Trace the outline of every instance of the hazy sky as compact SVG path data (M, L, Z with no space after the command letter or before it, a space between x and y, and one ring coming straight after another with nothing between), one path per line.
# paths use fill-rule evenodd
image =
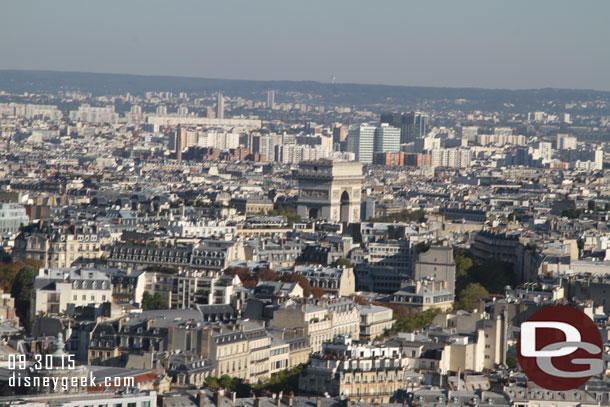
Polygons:
M569 0L288 0L98 0L1 0L0 5L0 69L34 69L118 73L155 74L220 78L272 80L277 79L329 81L332 74L341 82L434 86L507 88L534 88L545 87L610 89L610 1Z

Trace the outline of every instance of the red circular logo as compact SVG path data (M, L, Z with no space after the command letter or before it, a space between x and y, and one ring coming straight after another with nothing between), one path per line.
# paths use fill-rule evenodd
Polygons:
M563 391L576 388L585 383L594 375L602 373L603 368L602 355L602 339L598 328L588 316L578 309L568 306L550 306L537 311L522 325L517 345L518 359L520 366L529 379L543 388L554 391Z

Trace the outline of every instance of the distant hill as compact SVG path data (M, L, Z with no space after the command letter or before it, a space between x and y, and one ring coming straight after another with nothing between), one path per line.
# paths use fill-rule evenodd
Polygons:
M60 90L78 90L96 95L115 95L129 92L140 96L147 91L189 92L193 94L208 95L219 90L230 96L241 96L264 100L266 90L274 89L280 92L298 92L314 94L321 96L314 103L333 105L358 106L418 106L425 105L436 108L442 108L448 106L457 107L456 100L466 98L465 109L507 110L506 104L514 104L519 111L530 111L546 107L547 111L554 110L547 102L552 101L556 108L575 101L610 100L610 92L590 90L547 89L514 90L470 88L450 88L349 84L335 84L307 81L259 81L135 75L45 71L0 70L0 89L12 93L32 92L37 93L56 93Z

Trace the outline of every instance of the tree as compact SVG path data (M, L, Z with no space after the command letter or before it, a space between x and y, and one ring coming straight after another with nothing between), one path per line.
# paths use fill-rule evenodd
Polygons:
M319 287L311 287L311 295L312 295L316 298L322 298L326 293L327 292L323 289Z
M238 267L232 267L225 269L224 274L229 275L237 275L240 279L244 287L254 287L258 281L258 279L254 273L253 275L248 268Z
M282 216L286 217L288 224L291 225L302 221L301 215L300 217L294 208L286 207L280 204L278 207L268 212L267 215L272 216Z
M582 214L583 210L581 209L571 208L567 208L569 209L564 209L561 214L562 217L567 217L570 219L575 219L579 217Z
M276 393L283 392L284 394L297 393L299 377L302 371L303 365L300 365L288 370L283 370L272 376L266 381L260 384L254 385L253 389L259 393L262 392L267 392Z
M400 332L412 332L417 329L421 329L425 328L430 325L434 318L442 312L438 309L434 308L428 310L419 312L405 317L401 317L397 319L395 326L392 330L386 332L383 336L390 336Z
M285 282L298 283L301 287L303 289L303 293L304 297L308 297L313 294L311 286L307 278L297 273L288 273L283 275L280 279L280 281ZM319 291L315 293L319 294Z
M37 270L43 265L40 261L32 259L24 259L26 260L21 260L14 263L0 264L0 287L4 292L8 293L12 293L12 286L17 276L21 270L27 267Z
M242 379L235 377L231 377L225 374L219 378L212 376L208 376L205 380L205 387L212 389L216 389L223 388L227 391L231 392L235 392L238 398L243 398L251 396L252 387Z
M238 398L250 397L252 391L256 391L259 395L264 392L271 392L276 393L283 392L284 394L295 393L298 391L298 385L299 377L304 365L300 365L288 370L283 370L273 375L264 382L251 385L240 378L224 375L219 378L218 377L210 376L205 379L205 387L212 389L224 388L226 391L235 392Z
M515 210L508 216L508 220L513 221L519 221L522 217L522 215L518 212Z
M220 387L225 389L229 391L233 391L232 383L233 385L232 378L228 375L226 374L221 376L218 380Z
M364 306L369 304L369 303L364 297L357 295L353 295L352 297L355 303L359 305L363 305Z
M217 378L213 376L207 376L205 380L205 386L206 388L217 389L221 386L220 385Z
M375 222L386 222L390 223L395 222L418 222L422 221L425 217L425 212L420 209L415 211L404 210L396 213L392 213L387 215L375 218L371 218L370 221Z
M510 263L492 258L490 258L480 264L475 264L469 271L469 282L475 282L479 283L488 291L492 293L502 293L506 286L515 286L514 266Z
M425 242L419 242L415 247L416 253L418 254L427 252L430 248L430 244L429 244Z
M516 356L514 355L507 355L506 360L506 365L511 369L516 369L518 366L518 360Z
M165 301L158 292L153 295L149 295L148 291L144 291L142 299L142 308L145 310L149 310L168 309L168 305L166 301Z
M37 270L35 268L28 266L24 266L17 274L11 287L11 295L15 300L15 307L17 315L28 330L30 326L30 302L33 285L34 280L37 274Z
M587 206L588 210L592 211L594 210L596 205L594 200L589 200Z
M513 286L515 283L514 268L512 264L496 259L490 258L482 262L474 259L469 251L465 249L457 248L454 251L454 260L456 264L456 279L455 290L458 297L461 291L465 289L470 283L476 282L482 285L487 291L495 293L503 292L504 287L508 285Z
M473 260L467 251L461 251L457 248L454 252L454 260L456 264L456 292L458 292L465 288L469 280L469 276L468 272L470 271L474 264Z
M477 283L470 283L466 288L459 293L458 300L455 305L455 308L471 312L475 306L476 302L489 296L488 292L481 284Z
M168 274L176 274L180 271L177 268L173 267L167 267L163 265L156 265L154 266L149 266L145 268L146 271L150 271L163 273Z
M263 269L259 269L256 273L256 278L260 281L277 281L279 278L278 274L274 271L268 268L261 268Z
M344 258L340 258L334 263L335 267L339 267L352 268L353 266L351 262L348 259Z

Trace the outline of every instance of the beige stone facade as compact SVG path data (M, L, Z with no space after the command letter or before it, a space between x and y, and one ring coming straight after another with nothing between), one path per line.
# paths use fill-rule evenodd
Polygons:
M357 162L343 162L324 159L325 160L307 161L301 162L297 176L299 181L300 194L297 204L297 211L302 218L321 218L333 221L352 223L360 220L360 210L362 179L363 179L362 164Z

